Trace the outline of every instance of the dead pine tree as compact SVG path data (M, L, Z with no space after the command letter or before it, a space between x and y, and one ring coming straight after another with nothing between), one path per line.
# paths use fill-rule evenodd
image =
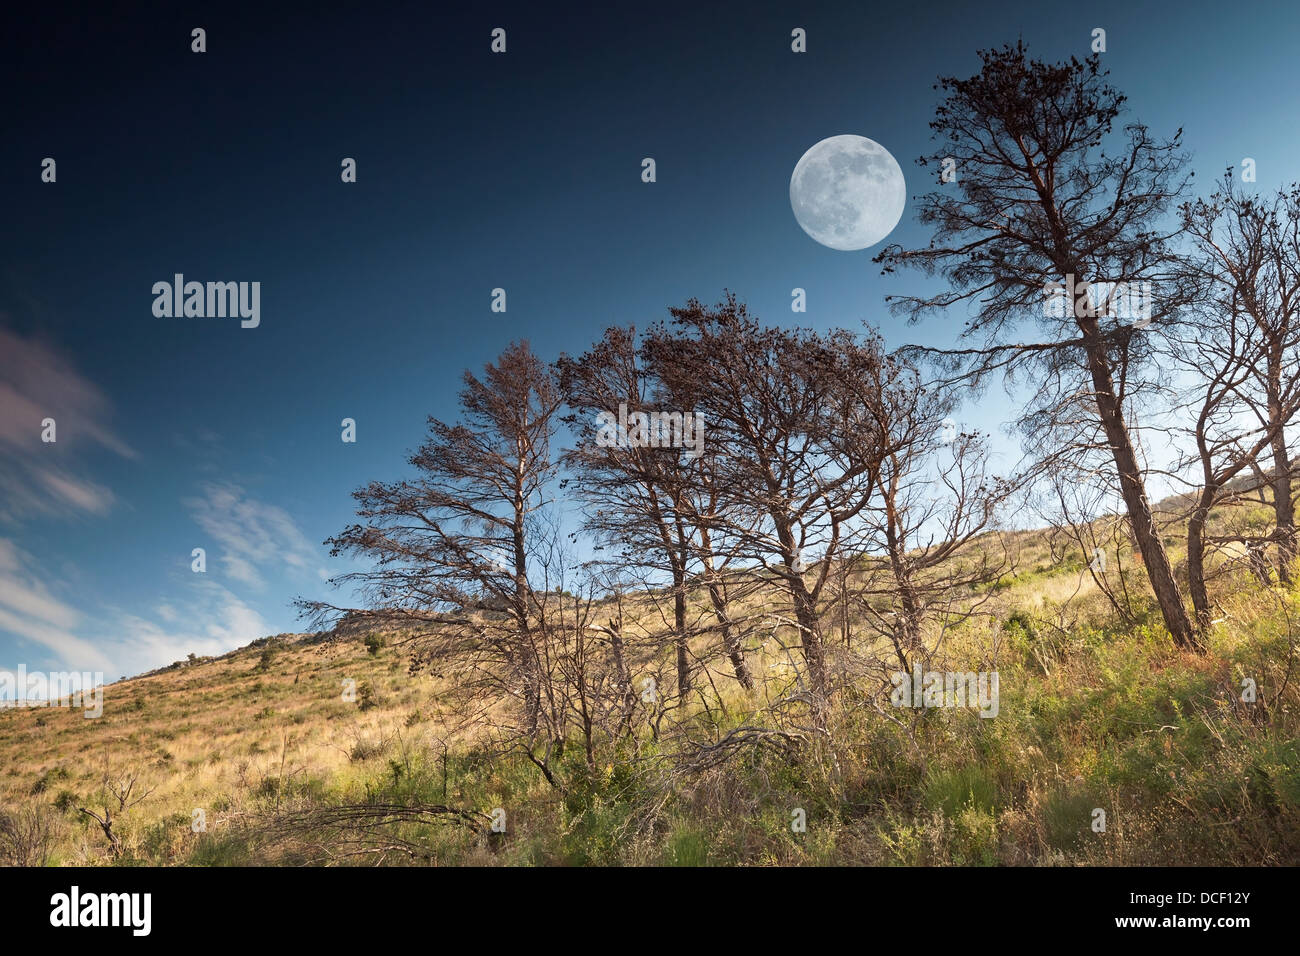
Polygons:
M694 300L671 310L673 323L656 325L645 336L642 352L660 379L671 407L696 410L708 424L714 478L728 505L718 509L714 531L733 540L732 549L754 578L782 595L798 632L806 692L817 728L824 729L832 683L822 622L827 582L869 497L886 447L873 425L878 418L863 405L876 397L856 392L851 383L873 380L869 370L884 361L878 342L837 330L824 336L807 330L763 327L731 294L711 309Z
M561 399L550 370L523 341L510 344L480 377L466 371L460 397L462 420L453 424L430 417L428 439L409 459L417 474L408 480L373 482L355 492L360 521L327 541L333 553L369 559L366 568L340 576L335 583L355 585L370 605L362 613L391 625L412 626L418 635L416 664L453 676L453 692L464 698L465 712L487 714L493 705L508 701L508 726L497 728L532 757L538 745L549 755L563 752L564 707L548 702L546 662L551 659L542 585L535 587L532 576L553 545L554 527L546 519L558 468L550 449ZM324 602L304 601L298 606L318 620L347 611Z
M687 588L693 529L686 525L686 513L678 504L688 486L681 460L683 449L672 447L672 437L657 434L658 411L653 406L653 384L637 360L634 329L612 328L586 353L576 358L563 356L556 365L566 403L572 410L565 418L577 441L561 458L570 473L564 484L584 502L584 529L606 549L617 566L641 568L651 582L657 576L669 587L673 605L672 640L676 664L678 696L684 698L691 688ZM640 426L623 427L623 419L639 420L647 416ZM649 415L657 423L652 435Z
M670 586L673 605L672 627L679 697L691 688L690 638L698 629L688 618L688 594L695 580L702 581L710 599L715 625L737 680L748 691L753 685L738 626L729 610L735 597L723 572L733 556L726 551L728 539L718 515L720 499L704 422L696 420L694 410L668 407L672 400L638 354L635 329L612 327L584 355L561 358L556 367L570 413L564 417L577 441L561 458L570 473L565 483L584 503L584 528L610 556L602 561L613 568L638 569L648 577L647 591L657 579ZM678 434L661 434L663 423L681 424ZM639 423L624 430L620 417L625 415Z
M1098 55L1054 65L1030 59L1022 43L981 53L982 70L970 78L942 78L937 86L943 97L931 126L938 147L920 162L952 172L941 177L936 190L919 198L919 220L934 229L933 242L915 250L891 244L874 259L888 272L907 266L944 276L950 289L931 296L891 297L891 307L912 319L962 306L970 315L962 335L972 347L939 352L964 379L978 387L997 373L1028 380L1033 396L1021 424L1049 422L1077 411L1079 390L1086 392L1090 420L1079 430L1055 429L1054 437L1105 457L1115 477L1156 601L1175 644L1194 649L1200 644L1178 586L1147 494L1145 470L1134 431L1135 397L1151 368L1145 335L1155 334L1184 301L1174 273L1173 235L1159 230L1164 216L1186 187L1179 130L1170 141L1156 141L1145 126L1136 123L1114 130L1126 99L1107 83ZM1120 294L1148 291L1149 314L1126 319Z
M882 636L892 645L899 667L906 672L938 650L938 639L926 640L926 628L938 617L949 627L976 614L993 593L991 589L971 600L966 596L999 579L1011 568L1011 557L996 532L998 519L1012 495L1019 490L1023 476L1000 477L992 473L986 438L974 431L958 430L950 415L956 412L957 394L922 386L916 369L893 359L879 367L875 380L862 380L856 385L885 399L870 403L880 415L872 432L888 436L887 452L875 474L875 495L863 515L863 528L852 563L860 570L862 581L854 594L864 614L865 631Z
M1212 507L1255 489L1243 488L1238 475L1251 474L1259 491L1272 491L1278 577L1289 582L1296 549L1292 470L1286 435L1300 408L1300 185L1294 184L1265 197L1247 194L1236 185L1231 168L1211 196L1182 206L1182 218L1190 249L1184 260L1189 282L1205 289L1169 338L1171 356L1192 380L1188 434L1196 453L1187 456L1199 479L1188 528L1189 587L1200 627L1208 628L1212 612L1206 586L1206 524ZM1236 543L1246 545L1253 569L1268 584L1267 563L1259 544L1247 536Z

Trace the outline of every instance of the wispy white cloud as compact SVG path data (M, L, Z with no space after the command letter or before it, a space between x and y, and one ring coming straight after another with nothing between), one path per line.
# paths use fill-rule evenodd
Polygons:
M171 604L161 604L154 610L155 619L111 608L102 608L92 615L84 613L53 592L35 559L9 540L0 537L0 635L17 640L5 650L6 666L26 665L29 670L44 669L102 672L109 681L147 671L185 658L188 654L219 655L271 632L261 615L231 591L196 574L184 597L185 614L179 614Z
M41 515L105 514L116 500L110 490L84 476L75 463L86 451L101 448L131 459L136 453L107 426L110 404L99 388L79 373L56 349L35 339L26 339L0 326L0 519L15 520ZM42 422L47 418L55 420L55 442L42 441Z
M27 643L44 658L77 670L109 671L112 665L110 659L94 643L75 634L83 619L80 612L51 593L33 558L8 539L0 539L0 632L6 632Z
M112 616L114 636L105 640L103 645L115 668L114 675L129 676L182 660L191 652L201 656L221 654L269 634L271 629L260 614L227 589L209 581L196 581L185 601L185 622L174 620L177 616L168 604L156 609L163 623L129 613L117 613Z
M57 499L85 511L96 514L106 514L113 503L114 497L110 490L95 483L48 471L38 473L38 477Z
M283 508L254 499L237 485L209 483L203 486L201 496L185 499L183 503L191 512L197 524L221 546L220 563L231 579L256 588L264 588L263 572L267 567L313 573L322 577L329 577L321 566L319 549L311 544L291 516Z

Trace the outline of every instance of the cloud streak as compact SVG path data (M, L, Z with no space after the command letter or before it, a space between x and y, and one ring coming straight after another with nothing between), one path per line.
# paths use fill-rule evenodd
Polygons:
M26 665L31 670L50 668L103 673L108 681L141 673L185 658L190 653L217 656L271 632L261 615L229 590L211 581L194 580L186 600L184 621L170 604L159 605L155 614L162 622L108 607L88 616L53 594L34 558L8 539L0 538L0 633L19 640L5 654L15 660L0 662L11 666ZM90 637L84 636L92 626L99 632Z
M158 608L159 614L167 626L137 615L122 612L115 616L115 631L122 636L105 642L105 648L115 667L114 675L129 676L182 660L191 652L201 656L222 654L272 632L261 615L230 591L212 582L196 581L191 599L186 601L185 623L177 623L170 607Z
M96 448L127 458L135 458L135 452L106 425L111 406L104 394L53 348L34 339L27 339L0 327L0 520L16 521L38 516L105 515L116 501L112 491L82 475L72 459ZM56 442L42 442L42 422L48 418L55 420Z
M60 600L48 590L33 558L8 539L0 538L0 632L8 632L19 639L42 649L41 653L67 667L107 672L112 666L110 659L93 643L73 633L81 625L82 615L77 610Z
M233 580L260 589L265 586L263 571L266 567L286 568L324 578L329 576L321 567L318 549L311 544L293 519L283 508L256 500L237 485L210 483L203 486L201 496L183 500L199 527L223 548L218 558L227 575Z

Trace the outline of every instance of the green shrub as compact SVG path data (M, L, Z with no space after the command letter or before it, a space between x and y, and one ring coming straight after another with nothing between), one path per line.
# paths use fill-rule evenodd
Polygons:
M948 818L956 818L963 809L971 807L990 813L995 811L999 803L996 783L983 768L971 765L954 770L933 770L926 782L925 793L925 805L932 810L941 810Z
M70 772L62 766L53 768L45 773L32 785L31 790L32 795L44 793L54 783L65 780L70 779Z
M693 867L706 866L709 860L709 848L708 841L704 833L692 825L685 823L679 823L673 828L664 847L663 862L667 866Z
M361 762L376 757L383 753L384 747L378 742L364 738L360 738L354 743L349 752L349 759L354 762Z
M1076 851L1082 847L1087 839L1094 836L1092 829L1093 813L1099 802L1098 798L1078 789L1059 787L1046 794L1039 811L1045 841L1050 848L1065 853Z

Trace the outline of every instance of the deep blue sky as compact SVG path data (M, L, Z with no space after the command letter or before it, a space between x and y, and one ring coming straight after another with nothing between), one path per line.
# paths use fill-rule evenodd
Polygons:
M1036 57L1087 56L1094 26L1107 29L1106 65L1137 116L1163 136L1182 126L1203 189L1226 166L1254 156L1262 189L1300 176L1294 43L1300 19L1293 4L1125 3L736 4L729 10L657 2L589 12L538 4L446 12L430 3L281 14L264 4L238 15L178 3L96 15L41 10L9 24L0 42L0 73L6 93L0 149L0 414L0 668L87 668L115 677L300 626L290 605L294 595L323 596L332 564L320 542L351 520L351 490L369 479L398 477L430 414L453 418L462 368L479 368L513 338L527 337L545 357L581 350L610 323L647 324L692 295L713 302L730 287L768 322L883 327L888 342L951 343L960 319L908 328L886 314L883 297L918 280L880 276L869 251L841 253L813 243L791 216L788 179L802 152L829 135L855 132L884 144L901 163L912 194L929 188L913 161L928 148L936 75L974 73L977 50L1024 38ZM190 279L261 281L261 327L243 330L235 319L155 318L151 285L179 271ZM1006 399L993 394L966 419L990 429L1012 416ZM925 242L909 207L890 240ZM489 34L497 25L508 30L508 53L492 55ZM58 420L58 443L40 443L40 417ZM790 290L807 289L808 314L790 314ZM341 158L357 158L358 183L340 183ZM808 30L808 53L790 52L790 29ZM190 30L207 29L208 53L190 53ZM358 443L340 442L341 418L357 419ZM207 548L207 574L189 571L193 547ZM508 313L490 312L490 291L507 289ZM58 183L40 182L40 161L56 158ZM644 156L656 158L658 182L640 182Z

